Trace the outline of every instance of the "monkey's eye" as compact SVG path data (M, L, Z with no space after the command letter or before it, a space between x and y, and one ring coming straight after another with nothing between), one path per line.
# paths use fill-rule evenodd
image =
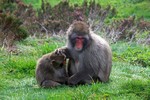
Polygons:
M81 36L77 36L76 39L85 39Z
M77 32L71 32L73 33L69 36L72 38L78 37L77 36Z
M61 64L55 61L53 61L51 62L54 67L59 65Z

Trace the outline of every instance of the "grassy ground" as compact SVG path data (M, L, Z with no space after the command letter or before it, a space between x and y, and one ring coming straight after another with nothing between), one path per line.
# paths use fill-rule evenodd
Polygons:
M150 5L150 0L94 0L98 3L99 3L104 7L108 5L112 5L111 6L116 8L117 10L117 16L116 14L115 18L126 18L130 16L136 15L138 18L142 16L147 20L149 20L150 22L150 10L149 3ZM36 10L37 9L40 8L41 4L41 0L35 0L37 1L31 0L23 0L24 2L28 4L32 4ZM81 5L84 0L69 0L70 2L70 4L74 4L76 3ZM62 0L48 0L46 1L51 2L49 3L53 6L59 3Z
M25 40L17 43L18 51L15 53L8 53L2 50L0 52L0 100L55 100L70 100L74 99L81 100L88 100L86 99L93 100L104 100L108 99L115 100L149 100L150 98L150 67L142 67L139 65L132 65L126 62L121 61L113 61L112 74L111 72L110 81L107 83L94 83L91 85L84 85L76 87L63 86L51 89L43 89L38 87L35 78L35 67L37 59L43 55L44 54L50 52L59 47L63 46L65 43L65 39L62 37L55 37L47 39L42 39L32 38L30 37ZM113 44L111 45L113 52L117 52L119 53L124 51L127 46L129 47L128 43L124 43L120 42L122 43Z

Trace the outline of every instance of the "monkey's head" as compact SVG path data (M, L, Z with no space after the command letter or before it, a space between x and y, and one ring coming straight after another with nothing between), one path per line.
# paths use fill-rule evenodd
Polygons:
M71 46L73 48L77 51L83 51L88 45L89 47L89 45L91 42L91 37L89 27L89 25L81 21L75 21L69 28L67 32L68 36L68 39Z
M57 69L58 68L62 68L66 63L66 59L64 55L58 55L53 53L50 57L52 66Z

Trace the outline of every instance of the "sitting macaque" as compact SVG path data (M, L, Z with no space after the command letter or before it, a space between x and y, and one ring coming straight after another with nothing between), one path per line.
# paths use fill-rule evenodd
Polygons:
M57 50L57 54L60 54L60 56L63 51L68 59L69 57L68 68L68 73L69 77L68 80L68 84L74 85L81 84L90 84L93 82L99 81L102 82L108 82L109 80L110 75L112 66L112 52L108 42L92 31L87 23L81 21L77 21L70 25L70 26L67 32L68 37L66 47L60 48Z
M65 55L58 55L54 53L56 52L51 52L53 53L46 54L44 55L38 60L36 68L36 77L37 83L38 83L40 87L49 88L59 86L62 84L65 84L67 80L66 64L64 63L66 63L66 59Z

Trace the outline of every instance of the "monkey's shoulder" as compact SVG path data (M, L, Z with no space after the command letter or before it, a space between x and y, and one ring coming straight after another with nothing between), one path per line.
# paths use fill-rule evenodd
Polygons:
M98 35L93 33L94 34L91 34L93 42L93 46L95 47L95 45L98 46L104 47L108 47L109 49L109 44L105 39Z

